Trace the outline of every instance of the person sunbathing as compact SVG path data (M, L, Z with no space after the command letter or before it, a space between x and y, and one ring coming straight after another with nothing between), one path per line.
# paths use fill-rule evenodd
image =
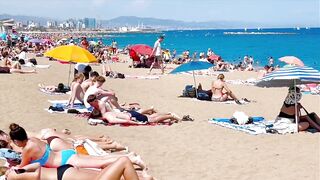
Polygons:
M6 51L5 50L2 54L3 58L3 63L2 67L6 67L10 68L10 73L19 73L23 74L24 73L36 73L36 70L35 69L31 70L22 70L21 65L18 61L12 62L14 61L9 60L9 53Z
M212 89L211 87L212 95L212 101L219 102L221 102L229 100L234 100L237 104L241 104L237 97L234 94L228 87L224 80L225 76L223 74L219 74L217 77L217 80L212 82Z
M104 168L116 161L120 156L93 156L76 154L76 152L71 149L59 151L52 151L49 145L37 138L32 137L28 138L26 131L18 125L14 123L11 123L9 128L11 129L9 134L11 139L17 146L22 147L22 158L21 163L17 167L21 168L29 164L34 163L40 163L40 165L44 167L57 168L64 165L69 164L81 168ZM133 163L139 166L143 169L147 168L141 159L139 155L135 157L130 157Z
M109 103L113 110L114 109L122 110L122 107L119 105L118 100L113 91L109 91L102 89L102 87L105 82L106 81L104 77L100 76L99 76L93 80L94 84L88 88L89 89L85 92L84 99L84 103L87 108L90 108L90 104L87 101L88 96L91 95L96 95L96 97L106 103Z
M298 123L298 129L299 131L303 131L309 128L310 127L314 128L318 131L320 131L320 125L315 122L316 120L311 119L308 115L301 115L301 109L305 109L304 108L299 102L300 101L302 97L302 93L300 92L300 88L296 87L296 92L295 94L295 89L294 87L290 87L287 95L280 110L280 112L276 119L276 122L282 119L283 118L289 119L292 123L294 123L296 118L296 110L295 105L297 102L297 109L298 115L297 113ZM319 117L316 114L314 118L317 118L320 123L320 121Z
M107 179L120 180L122 176L126 180L138 180L139 178L132 164L128 158L122 157L117 160L106 168L100 171L84 169L80 169L68 164L61 166L57 168L45 168L41 167L39 163L30 164L25 166L18 169L12 168L7 170L6 174L7 180L39 180L43 179L48 180L71 180L75 179L80 180L86 180L90 179L95 180L103 180Z
M69 100L67 106L72 107L74 106L74 102L76 99L80 101L83 105L84 104L83 100L84 96L84 92L81 86L81 84L83 81L85 77L83 74L76 74L70 86L71 94L69 98Z
M159 113L154 111L153 107L145 110L141 109L139 111L127 110L120 112L108 111L108 108L105 107L105 103L103 101L96 99L98 98L94 95L90 95L87 100L88 103L93 107L95 111L93 112L95 117L100 117L112 124L131 124L136 125L150 123L174 123L185 120L186 121L190 121L194 120L189 117L190 116L185 116L182 118L173 113Z
M84 92L85 93L88 89L89 87L93 85L93 80L100 75L99 74L99 73L95 71L94 71L90 73L90 77L91 78L87 79L81 83L81 86Z

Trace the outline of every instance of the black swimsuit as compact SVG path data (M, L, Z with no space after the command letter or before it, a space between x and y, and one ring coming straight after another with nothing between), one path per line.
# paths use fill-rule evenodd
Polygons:
M63 175L67 169L71 168L72 167L74 166L67 164L62 166L61 166L57 168L57 180L62 180L63 179Z

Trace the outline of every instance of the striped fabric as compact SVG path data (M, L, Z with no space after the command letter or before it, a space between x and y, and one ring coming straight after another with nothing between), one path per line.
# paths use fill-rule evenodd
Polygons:
M280 68L280 69L268 74L257 83L257 86L264 87L285 87L292 86L295 80L295 84L301 84L316 83L320 83L320 72L310 67L299 67L295 66L293 67Z

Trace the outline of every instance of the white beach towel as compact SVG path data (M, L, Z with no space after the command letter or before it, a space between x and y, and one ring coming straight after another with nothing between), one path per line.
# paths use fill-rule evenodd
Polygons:
M140 79L152 80L156 80L160 79L160 76L154 75L140 76L142 75L125 75L125 78L129 78Z
M40 91L46 94L51 95L67 95L65 94L70 95L71 93L71 91L65 93L55 92L48 91L44 88L39 88Z
M239 80L241 79L235 80L227 80L225 81L229 84L237 85L241 85L254 86L258 81L254 78L249 78L251 79L243 80Z
M47 69L51 67L51 65L35 65L29 62L21 66L24 67L34 67L38 69Z
M83 144L89 155L96 156L104 156L108 155L107 151L106 153L101 147L100 148L98 144L88 139L85 139L84 142L84 144Z
M199 100L195 98L191 98L192 101L205 102L213 103L224 104L237 104L234 100L222 101L223 102L211 101ZM243 100L239 100L241 104L241 105L245 105L251 103ZM181 99L183 99L182 97Z

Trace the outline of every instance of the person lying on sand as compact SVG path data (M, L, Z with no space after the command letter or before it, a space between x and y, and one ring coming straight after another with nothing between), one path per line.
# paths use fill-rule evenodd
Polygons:
M6 180L39 180L43 179L50 180L71 180L75 179L80 180L86 180L90 179L95 180L102 180L109 179L120 180L122 176L126 180L138 180L139 178L132 164L129 159L125 157L121 157L109 166L105 168L100 171L84 169L80 169L68 164L60 166L57 168L47 168L41 167L39 163L30 164L23 167L17 169L13 168L7 170L6 175Z
M76 152L71 149L59 151L55 151L51 150L50 146L44 142L37 138L32 137L28 138L26 131L18 125L13 122L10 126L10 132L9 134L12 141L18 146L22 148L22 158L21 163L16 167L21 168L27 165L33 163L39 163L43 167L57 168L64 165L69 164L81 168L96 168L101 169L107 167L113 163L122 156L118 155L118 156L113 155L111 156L93 156L76 154ZM139 156L135 156L135 154L129 154L128 156L133 163L144 169L146 168L144 163Z
M3 63L2 67L5 67L10 68L10 73L19 73L23 74L28 73L36 73L36 70L35 69L31 70L22 70L21 65L18 61L13 62L10 60L9 59L9 53L6 51L5 50L2 54L3 58Z
M148 123L174 123L185 120L185 121L189 121L194 120L189 117L190 116L185 116L182 118L173 113L159 113L154 110L153 107L149 109L140 109L139 111L127 110L120 112L109 111L107 107L105 107L105 103L103 101L96 99L98 98L94 95L90 95L87 100L88 103L93 107L94 107L95 112L93 112L93 115L99 118L99 117L104 119L110 123L117 124L131 124L136 125Z

